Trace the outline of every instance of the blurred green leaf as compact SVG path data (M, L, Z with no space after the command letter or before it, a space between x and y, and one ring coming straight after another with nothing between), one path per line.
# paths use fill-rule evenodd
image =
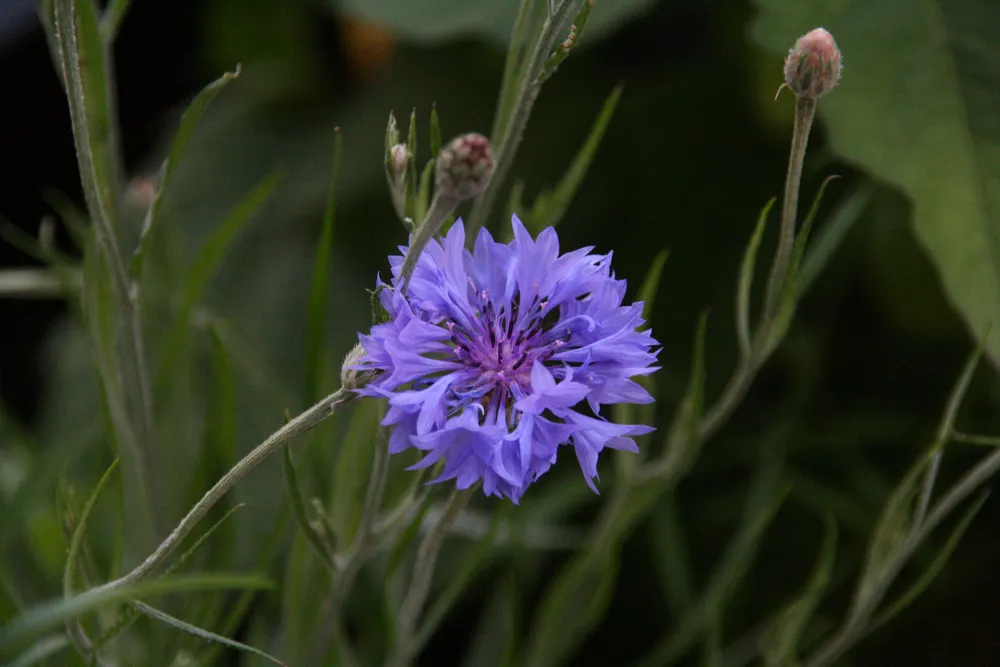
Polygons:
M705 341L708 311L701 313L696 330L689 382L684 399L678 407L665 438L664 446L657 472L661 475L674 477L682 472L693 463L702 444L700 431L704 400L705 370Z
M70 541L63 578L63 595L70 598L74 588L74 578L77 567L77 559L80 554L86 532L87 522L100 494L111 475L117 467L119 461L117 457L110 465L93 490L85 503L75 527Z
M519 4L508 0L483 0L472 3L461 0L416 0L400 3L395 0L327 0L338 10L385 26L405 39L427 43L431 43L457 39L472 34L497 42L506 43L510 36ZM595 37L608 34L619 25L652 7L656 0L616 0L612 2L596 2L588 26L588 35Z
M764 650L765 666L770 667L784 667L797 664L799 647L802 636L828 584L836 553L837 535L837 524L829 515L825 521L825 532L820 552L806 588L798 598L784 609L770 625Z
M284 447L284 465L285 479L293 514L300 529L315 551L318 559L333 572L334 568L334 554L328 549L321 536L310 522L299 485L294 465L289 447Z
M605 100L600 112L587 137L554 191L541 193L533 205L530 213L527 217L530 222L530 231L536 234L548 226L556 226L564 215L585 177L606 132L622 94L624 86L619 84L611 92Z
M325 316L328 304L329 285L337 204L336 190L339 179L342 144L339 128L335 133L332 170L320 237L317 246L309 298L305 346L305 387L303 399L303 406L311 405L320 398L319 391L319 379L321 375L321 360L326 328Z
M169 328L160 359L158 378L164 378L182 350L188 331L192 314L212 274L218 266L229 247L237 235L272 194L280 178L280 174L272 174L261 181L229 214L226 218L211 234L198 252L189 270L181 292L180 301L173 325Z
M264 589L273 587L271 582L258 576L227 574L202 574L159 579L108 589L92 589L68 599L57 599L37 604L12 622L0 628L0 651L7 650L25 639L99 607L122 602L135 598L145 598L168 594L214 590Z
M431 160L435 162L442 147L442 141L441 136L439 115L438 115L436 104L431 106L430 119L429 141L431 156Z
M653 562L663 588L663 597L673 612L678 615L690 608L694 600L694 580L691 570L688 543L681 526L676 494L672 490L665 492L651 512L650 525Z
M755 229L746 248L741 265L738 284L736 307L737 334L741 354L743 358L748 358L751 352L750 301L757 253L761 242L769 213L777 198L772 198L760 212Z
M800 269L796 287L800 299L829 261L835 252L842 244L850 230L867 208L875 192L875 185L866 183L857 188L842 200L831 213L828 220L819 231L806 253Z
M192 101L182 116L178 130L171 144L169 152L161 170L162 175L154 198L143 223L138 244L133 256L131 269L133 276L141 276L142 265L157 218L160 212L164 195L169 191L177 165L180 161L200 121L219 92L232 80L240 76L240 66L232 73L227 72L204 88Z
M261 650L203 629L177 618L142 602L131 603L142 613L165 624L209 642L215 642L234 649L257 656L280 665L286 665L281 660Z
M918 579L909 586L895 601L891 603L873 619L872 627L875 628L885 624L902 611L926 590L944 567L968 528L988 497L989 492L983 492L967 510L935 558Z
M416 108L413 108L409 120L406 146L408 155L405 174L405 203L404 210L405 216L413 220L415 224L420 224L421 220L416 217L417 177L416 173L417 145Z
M382 414L380 401L368 399L356 402L347 430L343 438L337 460L331 512L331 520L338 544L347 545L352 543L368 481L374 446L378 446L377 434Z
M30 667L37 664L70 646L69 642L66 636L61 634L47 637L39 641L16 658L7 667Z
M506 660L498 660L498 656L506 657L511 651L517 640L517 601L516 584L512 576L508 575L499 586L495 587L481 614L477 629L473 635L463 663L463 667L480 667L493 664L506 665Z
M813 26L824 25L835 37L847 61L859 65L845 69L843 83L819 103L834 151L903 189L914 201L914 229L939 271L944 289L975 336L1000 313L1000 187L1000 135L995 130L996 109L1000 107L1000 47L994 37L1000 29L1000 5L992 0L969 0L965 2L925 2L914 5L888 0L859 3L837 2L791 3L780 0L756 0L760 8L753 32L759 41L777 54L785 54L799 35ZM993 364L1000 364L1000 337L994 336L987 347ZM776 85L781 64L775 61Z

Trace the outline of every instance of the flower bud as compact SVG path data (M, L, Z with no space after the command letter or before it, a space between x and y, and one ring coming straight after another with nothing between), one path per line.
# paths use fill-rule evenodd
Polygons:
M366 369L358 365L364 357L366 352L363 346L360 343L355 345L345 357L342 365L341 374L341 389L352 391L359 389L365 386L373 379L379 375L380 371L373 369Z
M784 72L786 85L798 96L817 99L830 92L838 84L841 73L841 54L832 35L823 28L816 28L798 39L785 60Z
M436 181L439 193L443 196L458 200L470 199L480 194L486 187L494 171L495 162L489 139L480 134L470 133L454 138L438 155L436 169Z
M406 144L399 143L394 145L391 151L391 159L393 171L397 179L402 179L408 165L409 155Z

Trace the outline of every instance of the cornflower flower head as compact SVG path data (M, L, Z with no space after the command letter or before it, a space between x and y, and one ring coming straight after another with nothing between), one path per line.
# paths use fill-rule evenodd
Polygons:
M386 397L389 405L383 424L392 427L389 444L391 454L414 447L427 453L412 469L428 468L443 459L443 471L435 482L454 479L461 490L482 480L483 492L519 501L526 488L554 465L561 445L573 447L588 485L596 492L598 456L606 448L638 452L633 437L654 430L644 425L619 425L602 417L601 406L617 403L649 403L654 399L631 377L652 373L659 344L642 327L642 303L622 305L627 282L616 279L610 269L611 255L592 255L590 246L560 255L556 231L550 227L533 239L516 215L513 219L514 239L510 244L497 243L487 230L481 230L471 252L466 250L464 225L459 219L441 241L432 240L421 255L404 294L399 287L403 255L390 257L393 285L380 284L379 299L389 318L359 338L365 351L355 369L377 372L359 394Z

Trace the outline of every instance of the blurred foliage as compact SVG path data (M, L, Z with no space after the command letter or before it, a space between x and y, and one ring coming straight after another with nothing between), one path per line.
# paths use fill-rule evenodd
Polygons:
M971 343L1000 309L1000 191L996 145L999 15L988 0L910 5L898 2L718 3L598 0L584 39L541 94L511 176L537 216L563 211L563 177L604 108L615 107L591 166L561 218L562 246L615 251L614 268L635 293L648 274L652 328L663 346L652 415L660 431L640 444L653 457L688 383L698 313L711 308L704 343L705 396L716 397L737 357L733 303L743 250L762 204L780 192L791 121L791 97L770 101L781 80L780 55L805 30L825 24L845 52L844 82L822 102L806 168L803 202L834 172L813 238L821 238L830 212L861 188L871 193L828 267L811 285L789 334L729 426L706 445L684 482L621 509L624 523L587 532L628 474L628 459L602 459L602 496L592 495L565 460L512 509L478 497L443 554L431 598L437 632L426 637L421 665L604 664L787 664L833 632L849 607L869 540L897 483L923 453ZM454 0L208 1L189 17L203 33L193 75L206 83L242 64L240 77L195 98L194 86L159 123L163 140L127 172L146 179L170 156L170 188L154 199L155 222L142 258L144 334L158 370L156 430L163 519L171 526L240 455L337 383L340 361L370 320L368 293L389 252L406 239L385 193L382 144L387 113L440 111L442 136L489 128L516 3ZM44 387L31 425L0 413L0 622L59 593L68 547L66 522L80 513L113 456L89 340L103 335L67 315L54 322L42 346ZM225 522L183 560L185 586L233 587L240 579L193 579L195 571L261 573L278 590L190 593L154 601L160 611L299 665L340 664L330 605L336 584L293 519L276 457L245 479L209 518ZM996 601L981 598L995 578L997 508L988 501L947 568L918 601L837 664L930 666L1000 663L995 634ZM357 528L377 411L360 404L293 444L292 458L306 519L342 547ZM422 515L411 521L398 548L378 552L359 573L344 626L360 656L383 655ZM140 616L117 638L124 663L253 665L266 663ZM112 476L85 528L94 584L134 567L147 551L120 536L131 526L120 479ZM958 419L961 431L997 433L1000 384L987 368L975 375ZM318 260L337 126L341 132L341 165L331 257ZM130 180L119 221L127 238L139 238L144 226L143 180ZM954 444L942 461L942 489L982 454L970 445ZM915 582L955 545L937 534L904 573ZM405 500L413 480L401 455L392 458L386 501ZM53 665L83 664L53 635L31 648ZM154 4L136 0L121 32L160 27L136 22ZM86 623L115 630L118 619L106 612ZM546 624L577 607L576 626ZM763 235L761 265L773 246L775 224ZM170 579L150 579L147 593L169 590ZM320 352L309 340L316 322L323 323ZM56 489L79 489L56 505ZM137 81L121 78L122 99ZM316 289L316 268L331 288ZM996 361L1000 335L987 343Z

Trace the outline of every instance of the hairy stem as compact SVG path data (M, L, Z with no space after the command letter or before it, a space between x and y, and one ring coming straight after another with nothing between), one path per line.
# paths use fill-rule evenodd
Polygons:
M446 196L437 191L424 218L416 232L408 249L401 269L399 283L401 291L405 292L420 255L432 238L437 234L444 222L457 206L459 200Z
M539 37L522 78L520 88L514 103L510 119L504 123L494 123L504 128L503 134L499 142L491 136L495 147L495 171L484 192L474 202L467 224L467 239L473 243L481 227L488 222L501 188L511 167L533 107L542 88L541 74L558 38L559 29L569 15L575 3L571 0L561 0L545 18Z
M797 97L792 140L784 190L779 239L767 286L766 300L763 315L767 320L774 319L780 307L781 298L788 272L795 240L796 222L802 171L809 137L818 102L813 98Z
M108 590L139 581L155 570L176 548L210 510L232 487L258 465L290 440L313 428L330 416L342 405L356 397L352 393L339 389L290 421L257 446L225 474L192 508L154 552L132 571L94 590Z

